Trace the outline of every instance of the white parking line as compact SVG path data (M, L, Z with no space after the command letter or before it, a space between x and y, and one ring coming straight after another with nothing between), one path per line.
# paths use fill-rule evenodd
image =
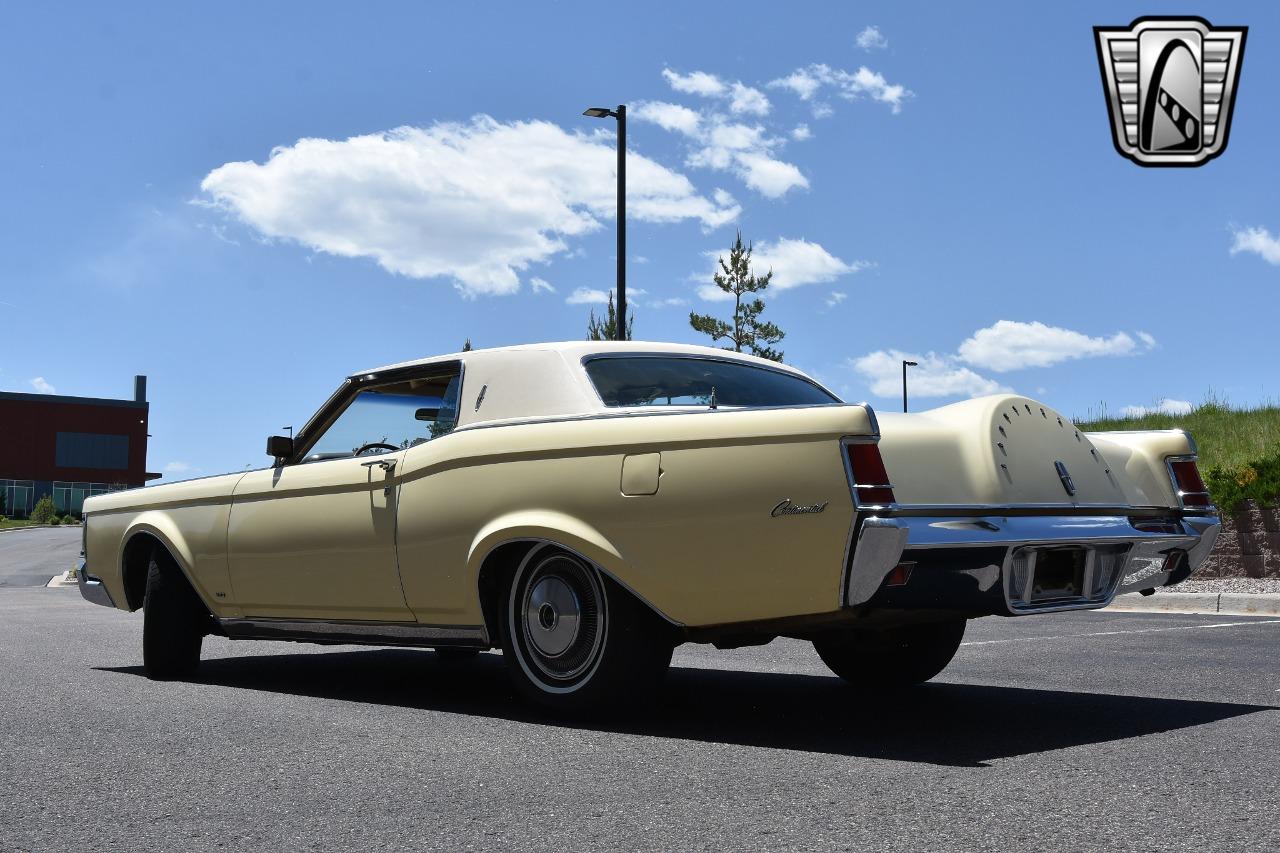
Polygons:
M1155 628L1111 631L1051 636L1025 637L965 642L961 646L971 646L1042 640L1054 640L1160 632L1218 628L1226 628L1253 625L1263 625L1280 624L1280 618L1270 620L1257 620L1199 625L1189 625Z

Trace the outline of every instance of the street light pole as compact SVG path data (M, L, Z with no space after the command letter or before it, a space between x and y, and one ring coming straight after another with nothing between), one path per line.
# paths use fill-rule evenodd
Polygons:
M903 403L903 412L907 414L908 408L907 379L907 368L910 367L918 366L918 363L914 361L902 360L902 381Z
M614 117L618 125L617 170L617 271L616 275L617 307L615 336L618 341L627 340L626 325L626 296L625 287L626 265L626 239L625 206L626 184L626 105L620 105L614 110L593 107L585 110L583 115L596 118Z

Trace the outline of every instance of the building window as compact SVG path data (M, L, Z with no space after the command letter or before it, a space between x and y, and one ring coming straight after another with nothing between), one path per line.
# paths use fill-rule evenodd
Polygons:
M0 480L0 515L13 518L26 518L33 508L34 500L34 481Z
M127 470L129 458L129 435L121 435L69 432L56 432L56 442L55 463L57 467L64 468Z
M128 488L124 484L54 481L52 498L57 512L64 515L68 513L78 516L82 515L84 499L88 497L122 490Z

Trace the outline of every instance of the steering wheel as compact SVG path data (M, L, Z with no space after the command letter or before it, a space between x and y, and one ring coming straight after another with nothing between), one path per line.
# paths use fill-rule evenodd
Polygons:
M398 452L401 448L395 445L383 442L371 442L361 446L355 451L354 455L359 456L372 449L383 449L387 451Z

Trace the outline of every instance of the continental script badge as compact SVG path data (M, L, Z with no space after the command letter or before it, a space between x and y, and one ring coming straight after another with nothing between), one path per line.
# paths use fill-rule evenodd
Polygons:
M1136 19L1129 27L1094 27L1098 57L1111 122L1114 145L1121 155L1143 166L1199 166L1221 154L1226 148L1248 27L1215 27L1200 18L1144 17Z

